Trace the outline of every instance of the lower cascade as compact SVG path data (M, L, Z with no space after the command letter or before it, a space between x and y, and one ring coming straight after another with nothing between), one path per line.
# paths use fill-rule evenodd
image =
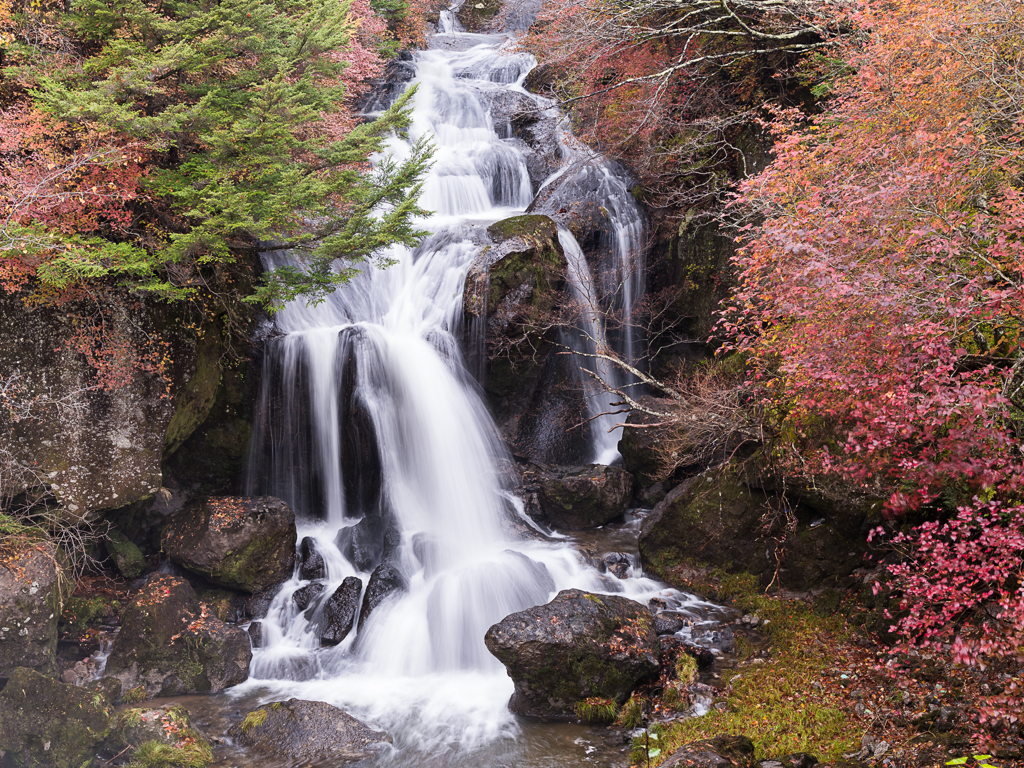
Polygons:
M301 556L294 575L272 597L255 633L250 679L232 693L271 702L291 698L328 702L390 735L393 744L374 764L420 766L529 765L516 738L522 727L507 708L514 687L502 664L484 647L487 629L512 613L546 603L566 588L620 595L646 604L655 595L678 611L702 612L709 605L637 574L618 579L592 567L565 537L540 533L513 492L512 463L460 349L463 284L481 246L474 234L495 221L523 213L535 198L524 152L492 118L489 105L496 91L513 91L545 110L550 107L521 88L532 58L504 49L505 37L453 33L414 57L416 92L409 141L394 138L389 151L401 158L420 136L431 136L437 151L420 204L436 214L422 224L432 232L416 250L392 249L390 268L365 267L359 276L318 307L295 303L279 313L266 347L248 492L282 497L296 510ZM620 180L618 202L600 202L623 221L612 251L623 265L638 247L639 214ZM559 236L570 263L569 283L575 295L585 295L591 278L581 251L567 228ZM608 464L617 456L607 426L594 429L593 460ZM606 342L598 315L591 313L576 349L586 351ZM563 145L561 175L569 163L593 162ZM586 389L592 415L606 408L602 393ZM627 309L637 300L634 274L619 305ZM617 339L628 359L635 339Z

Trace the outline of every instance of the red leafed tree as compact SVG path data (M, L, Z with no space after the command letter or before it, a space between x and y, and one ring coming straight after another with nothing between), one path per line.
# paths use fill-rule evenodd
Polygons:
M705 1L639 0L614 4L601 0L554 0L545 4L525 43L547 67L549 92L573 108L576 134L596 148L625 160L638 174L654 206L677 209L717 197L730 186L739 154L735 144L742 127L751 123L751 115L765 100L779 97L785 89L784 80L774 77L839 33L842 3L826 3L815 0L782 3Z
M980 664L999 656L1023 656L1024 600L1020 590L1022 460L1024 364L1020 334L1024 303L1024 204L1020 188L1024 162L1024 7L1013 1L898 0L865 4L853 18L861 33L830 53L833 94L822 113L810 118L780 109L774 122L776 160L765 172L745 183L736 207L750 217L742 233L741 285L722 325L750 359L754 390L804 463L798 471L839 473L889 495L888 509L895 514L942 502L960 510L953 519L928 525L900 541L912 559L893 571L909 615L895 626L912 643L936 646L953 641L958 660ZM977 636L961 631L962 619L988 601L996 617ZM989 716L1011 717L1013 708L1003 701Z

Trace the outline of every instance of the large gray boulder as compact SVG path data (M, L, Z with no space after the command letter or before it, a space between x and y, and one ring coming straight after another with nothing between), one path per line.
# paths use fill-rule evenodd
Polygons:
M370 728L341 710L322 702L292 699L261 707L249 713L244 720L229 731L238 744L268 756L277 757L291 765L327 764L334 765L345 762L353 762L372 757L388 742L387 736Z
M57 625L61 601L58 578L60 573L53 544L27 541L16 546L15 562L7 566L0 566L0 678L7 678L16 667L27 667L49 675L54 671L57 636Z
M485 635L486 646L506 667L515 687L509 706L512 711L523 715L561 718L572 717L575 702L591 697L611 698L622 704L639 684L656 676L660 667L661 650L650 611L640 603L621 597L590 594L579 590L564 590L549 603L512 614L490 628Z
M120 679L124 692L133 692L132 697L150 698L196 693L216 693L246 680L252 655L249 638L245 631L236 626L226 625L201 604L192 587L185 581L172 576L155 575L131 600L121 615L121 627L107 661L106 674Z
M285 502L274 497L211 497L186 507L172 517L162 536L163 551L177 563L219 585L254 593L260 592L291 577L295 562L296 531L294 513Z
M112 730L114 712L103 696L87 688L68 685L25 668L12 670L7 684L0 693L0 753L4 766L18 766L22 768L81 768L92 764L97 751Z
M558 528L579 530L600 527L623 514L632 498L635 484L633 476L620 466L584 465L572 467L536 467L531 470L536 477L539 503L546 518Z

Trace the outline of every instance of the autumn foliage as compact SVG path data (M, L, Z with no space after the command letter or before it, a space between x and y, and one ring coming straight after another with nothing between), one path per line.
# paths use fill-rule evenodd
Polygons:
M1021 194L1024 148L1024 8L1017 2L896 1L864 4L850 18L859 31L819 60L823 88L832 94L817 115L779 108L769 124L777 139L772 166L744 184L733 210L743 216L740 287L721 327L750 362L752 389L774 426L795 474L840 474L887 498L889 513L953 514L896 538L908 559L891 570L905 613L893 626L912 645L952 650L957 660L978 665L1024 656L1024 604L1019 560L1024 552L1021 515L1024 359L1020 342L1024 308L1024 201ZM1011 693L988 710L988 719L1015 720L1017 702ZM979 630L963 624L985 606Z

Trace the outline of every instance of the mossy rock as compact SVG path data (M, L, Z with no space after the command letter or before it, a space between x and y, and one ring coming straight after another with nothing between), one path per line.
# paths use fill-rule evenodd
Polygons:
M128 698L135 700L192 693L215 693L246 680L252 655L248 635L238 627L226 625L201 604L191 586L183 580L172 576L156 574L150 578L145 587L134 595L121 616L121 628L106 664L106 674L119 678Z
M134 579L141 575L146 565L145 559L140 549L117 529L113 528L108 533L104 541L105 548L120 574L128 579Z
M539 480L539 502L546 518L558 528L577 530L596 528L606 524L623 514L632 498L635 484L633 476L620 466L585 465L576 467L554 467L538 468Z
M559 718L574 718L576 702L593 697L608 698L621 705L639 684L656 676L660 667L661 652L653 617L645 606L622 597L589 594L579 590L564 590L550 603L512 614L490 628L484 637L488 650L504 664L514 683L515 691L509 705L512 711L522 715Z
M827 518L819 508L793 502L793 496L782 496L752 475L751 465L737 460L688 480L673 489L645 522L638 541L645 566L652 575L667 579L681 568L715 567L731 573L748 573L759 577L764 585L776 580L786 589L802 589L848 586L853 571L862 564L866 546L867 520L859 507L833 511ZM782 535L790 514L796 522L796 530Z
M62 576L55 549L51 543L26 540L16 546L14 562L0 568L0 678L5 677L15 668L26 667L48 674L54 672L56 663L57 626L63 600L62 583L71 581Z
M191 504L175 514L163 532L161 541L163 550L177 563L219 585L252 593L259 592L290 577L295 564L296 531L294 513L284 501L273 497L211 497Z
M490 25L502 6L501 0L466 0L462 5L457 13L457 17L467 32L479 32L490 31Z
M94 597L72 597L66 600L59 620L64 627L74 630L81 631L100 623L111 623L115 622L123 605L121 601L109 596L98 596Z
M116 754L127 754L131 759L131 765L140 768L202 768L213 761L213 752L211 744L194 726L186 709L179 705L161 708L129 708L121 710L114 721L114 729L106 745L107 751Z
M5 753L3 764L23 768L82 768L91 764L100 746L112 731L114 712L102 694L89 689L68 685L25 668L18 668L11 673L7 684L0 693L0 753Z

